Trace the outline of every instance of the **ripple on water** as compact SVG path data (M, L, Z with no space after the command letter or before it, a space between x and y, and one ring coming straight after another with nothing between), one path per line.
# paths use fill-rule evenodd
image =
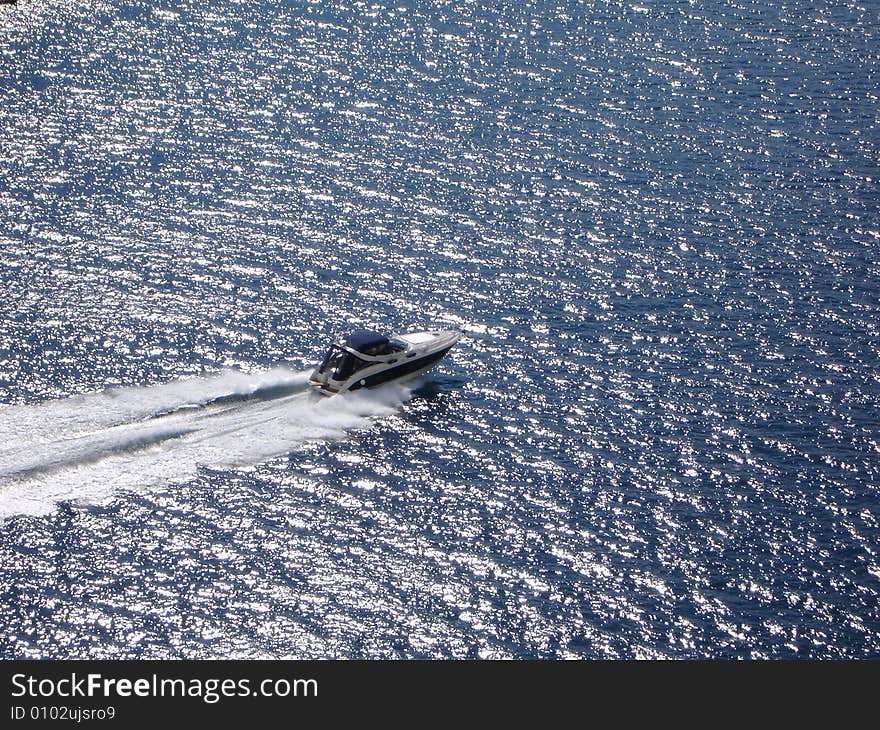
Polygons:
M0 202L8 224L0 228L0 395L0 467L45 466L26 492L4 472L0 503L34 515L7 517L0 530L3 657L861 657L878 655L878 346L876 13L855 3L748 2L650 7L617 2L349 5L93 2L74 7L34 0L0 9L0 74ZM325 419L270 399L260 412L279 421L177 414L208 443L162 438L120 455L102 430L162 408L203 405L218 384L240 396L281 371L299 372L318 359L328 336L358 325L400 330L432 323L462 328L466 336L416 395Z

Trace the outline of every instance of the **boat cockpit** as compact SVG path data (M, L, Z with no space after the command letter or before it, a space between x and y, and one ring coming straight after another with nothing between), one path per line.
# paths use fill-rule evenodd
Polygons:
M360 370L375 363L377 358L403 352L410 346L407 342L365 330L358 330L349 335L340 344L333 344L318 369L319 375L331 370L333 380L346 380ZM363 355L371 359L367 360L357 355Z

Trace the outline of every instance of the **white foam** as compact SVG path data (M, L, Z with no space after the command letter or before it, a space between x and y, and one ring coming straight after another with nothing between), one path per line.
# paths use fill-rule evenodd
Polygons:
M223 468L251 466L288 453L306 441L341 438L352 430L369 425L373 418L394 413L411 395L410 388L392 384L379 389L326 398L302 390L260 400L214 402L220 397L251 394L267 388L305 386L309 373L278 369L255 375L231 372L205 378L194 378L151 387L115 389L32 406L0 407L0 519L19 514L50 514L61 500L100 504L122 490L138 490L194 478L200 466Z
M20 448L26 444L51 442L65 435L104 428L151 416L188 405L200 405L225 396L251 394L261 389L288 385L292 387L307 384L308 371L295 371L285 368L277 368L261 373L248 373L230 370L212 376L185 378L156 386L108 388L98 393L90 393L30 406L0 406L0 452L8 443Z

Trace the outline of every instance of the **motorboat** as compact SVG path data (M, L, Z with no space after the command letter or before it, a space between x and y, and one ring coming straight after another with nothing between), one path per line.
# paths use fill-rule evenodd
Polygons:
M323 361L310 375L309 383L319 392L328 396L364 388L371 388L390 382L404 382L417 378L439 362L461 337L461 332L446 330L433 330L386 336L378 332L367 330L357 330L332 344Z

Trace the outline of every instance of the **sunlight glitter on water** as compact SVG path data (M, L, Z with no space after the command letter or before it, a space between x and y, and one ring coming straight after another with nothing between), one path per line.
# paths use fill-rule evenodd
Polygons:
M285 425L178 414L181 427L201 430L80 466L81 480L31 472L40 515L3 521L1 545L4 656L377 656L630 657L631 656L876 656L878 637L877 15L855 3L684 3L681 7L616 2L374 5L368 12L340 1L297 7L274 3L100 1L71 6L35 0L0 8L0 463L26 468L85 457L82 440L46 450L71 424L108 428L136 416L141 396L167 394L171 406L211 399L213 383L298 372L317 360L330 337L360 326L391 330L454 325L467 335L416 394L327 420L310 414L314 433L287 421L306 416L289 402L260 413ZM177 403L181 382L198 387ZM220 434L243 426L247 439Z

